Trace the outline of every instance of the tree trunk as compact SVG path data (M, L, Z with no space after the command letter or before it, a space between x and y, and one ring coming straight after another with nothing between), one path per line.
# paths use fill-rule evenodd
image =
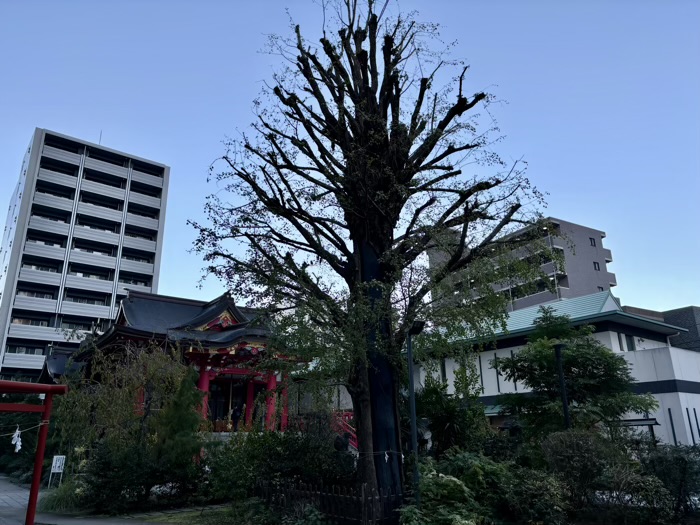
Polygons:
M357 365L353 383L348 389L352 399L357 436L359 457L358 462L358 476L360 483L365 485L369 490L377 491L377 479L374 462L373 432L372 428L370 394L368 379L368 367L364 360Z
M370 397L373 453L377 487L397 493L402 492L402 471L400 437L396 405L396 373L389 360L387 347L391 333L390 311L386 310L385 299L381 286L371 286L367 292L372 313L367 328L367 341L369 366L368 379ZM362 283L380 282L384 281L378 252L368 241L356 243L356 248L361 264L360 274Z

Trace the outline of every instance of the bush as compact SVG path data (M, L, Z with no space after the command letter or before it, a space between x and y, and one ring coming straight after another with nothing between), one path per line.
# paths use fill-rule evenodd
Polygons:
M453 476L437 473L433 460L429 459L421 465L420 489L421 501L420 509L413 505L404 506L400 511L401 523L405 525L473 525L484 521L480 515L481 507L477 504L473 493L461 480Z
M576 430L553 433L543 440L541 445L544 459L550 470L554 473L565 483L569 490L571 504L576 509L583 508L594 503L594 496L599 486L599 481L605 470L613 461L615 454L609 442L596 433Z
M567 523L566 512L568 506L566 486L556 478L542 471L525 468L516 468L510 482L505 488L505 509L501 509L502 516L516 523L528 524L535 523L546 525L559 525Z
M211 495L216 499L241 498L250 495L257 482L263 479L270 482L303 483L317 485L350 485L354 482L355 470L354 458L349 452L339 451L334 449L335 435L330 429L330 425L327 421L303 432L252 432L247 434L235 433L227 443L213 443L208 445L206 462L210 470L209 477Z
M44 492L38 504L38 510L41 512L72 512L84 508L85 504L85 489L84 484L74 479L64 481L58 488L55 488Z
M661 446L641 455L641 460L643 471L658 478L671 495L674 516L678 519L685 515L689 514L698 510L698 498L700 494L700 447L694 446Z
M673 502L669 492L664 486L660 479L652 475L643 475L635 464L617 464L607 469L601 480L602 490L600 496L607 508L605 514L607 522L643 525L666 524L673 513Z

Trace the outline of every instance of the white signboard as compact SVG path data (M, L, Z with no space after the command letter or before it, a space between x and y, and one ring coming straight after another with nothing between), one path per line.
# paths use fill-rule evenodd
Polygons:
M50 487L53 474L56 473L60 473L59 486L62 480L62 476L64 469L66 455L58 455L53 457L52 465L48 483L48 487Z
M53 460L51 469L51 473L63 473L65 462L65 455L53 456Z

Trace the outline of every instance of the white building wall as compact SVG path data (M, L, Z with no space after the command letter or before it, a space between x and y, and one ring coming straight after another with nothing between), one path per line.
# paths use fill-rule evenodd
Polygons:
M668 346L656 341L636 338L637 351L624 351L626 347L624 333L619 338L617 332L607 331L594 334L596 339L615 352L621 352L630 365L632 375L638 383L652 383L678 381L700 382L700 353ZM681 392L670 392L653 394L659 404L659 408L648 416L656 419L660 425L654 427L655 436L667 443L674 443L673 431L675 430L675 442L679 444L700 444L700 394ZM523 346L480 352L471 357L482 388L482 396L495 396L506 393L524 393L530 390L521 384L515 384L497 373L492 364L495 357L499 359L507 358L521 350ZM454 393L454 377L459 364L453 359L445 359L445 369L449 393ZM425 368L419 368L415 374L417 388L424 384L426 375ZM440 378L440 366L435 366L435 377ZM629 415L630 418L647 417L644 415ZM667 388L674 388L674 384L667 384ZM669 415L669 408L672 416L673 427ZM624 345L620 347L620 338Z

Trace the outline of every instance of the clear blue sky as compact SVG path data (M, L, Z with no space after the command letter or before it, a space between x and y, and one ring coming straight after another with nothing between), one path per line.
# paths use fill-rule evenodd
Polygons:
M533 183L549 193L547 214L605 230L619 284L615 291L624 303L659 310L700 303L700 214L700 2L693 0L660 1L640 0L515 1L415 0L399 2L403 10L419 9L422 19L442 23L445 41L459 40L454 54L470 62L470 89L488 89L509 103L495 109L502 130L508 137L500 150L506 159L526 158ZM34 127L43 127L97 142L102 131L102 144L171 165L171 176L160 293L213 299L223 288L213 279L197 289L202 261L187 252L196 234L185 225L187 218L201 218L205 195L217 190L205 182L208 164L223 152L222 139L244 129L252 119L251 102L276 65L276 58L260 53L268 34L288 32L286 6L308 35L318 34L319 5L311 0L223 1L0 1L0 214L2 218L20 168L23 153Z

